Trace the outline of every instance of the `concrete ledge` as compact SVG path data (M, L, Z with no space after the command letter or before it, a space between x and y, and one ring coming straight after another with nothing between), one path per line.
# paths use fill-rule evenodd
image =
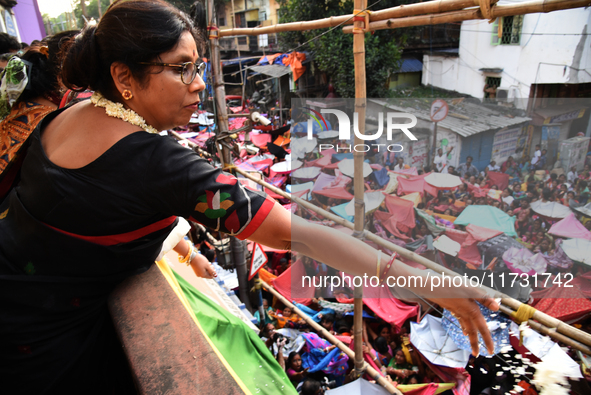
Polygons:
M109 303L109 309L117 332L130 365L138 393L151 395L160 394L244 394L221 362L157 267L153 265L151 269L145 273L129 278L112 293Z

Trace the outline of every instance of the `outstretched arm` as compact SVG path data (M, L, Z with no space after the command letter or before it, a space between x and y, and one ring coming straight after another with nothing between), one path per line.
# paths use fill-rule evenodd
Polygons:
M249 238L256 242L280 249L291 249L354 276L364 276L371 277L377 275L377 254L375 249L355 238L349 237L334 229L310 223L298 217L292 216L290 212L276 203L271 211L261 225ZM479 354L478 335L480 331L488 350L492 353L494 345L485 320L482 315L476 301L493 310L498 310L498 304L481 289L468 287L431 287L434 276L409 266L396 260L386 275L392 277L406 277L415 276L414 286L408 289L423 297L427 298L453 313L458 319L465 334L469 336L474 354ZM389 260L387 256L382 256L380 271L384 270Z

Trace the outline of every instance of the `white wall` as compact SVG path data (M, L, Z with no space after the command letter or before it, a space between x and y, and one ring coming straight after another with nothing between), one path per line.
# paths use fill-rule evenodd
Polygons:
M459 58L424 55L423 84L430 84L444 89L453 90L479 98L484 98L483 88L486 76L501 77L501 88L510 89L509 98L528 99L531 84L570 83L591 83L591 15L591 8L578 8L547 13L529 14L524 16L520 45L491 45L492 25L485 21L466 21L462 23L460 39ZM480 71L481 68L503 68L502 74L486 74ZM527 100L521 100L518 106L524 108ZM499 3L511 4L503 0ZM578 71L574 69L586 69L586 71Z

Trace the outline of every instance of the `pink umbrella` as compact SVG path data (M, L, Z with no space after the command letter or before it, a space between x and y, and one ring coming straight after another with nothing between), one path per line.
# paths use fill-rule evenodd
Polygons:
M540 274L546 272L547 262L541 253L534 254L525 248L519 249L515 247L512 247L503 253L503 260L511 271L515 273L522 274L524 273L531 276L537 273Z

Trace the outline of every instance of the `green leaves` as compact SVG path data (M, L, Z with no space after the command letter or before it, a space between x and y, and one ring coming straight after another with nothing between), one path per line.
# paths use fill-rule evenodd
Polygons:
M297 51L310 51L314 53L314 61L319 71L325 73L334 86L337 94L343 98L355 98L355 73L353 55L353 34L343 34L341 26L331 30L325 28L299 32L287 32L278 34L280 47L284 51L288 51L307 41L315 39ZM366 97L385 97L388 91L388 79L390 71L399 67L401 51L394 39L394 35L389 31L380 31L373 34L365 33L366 67ZM313 20L348 14L353 11L353 2L349 0L279 0L280 7L279 12L279 23ZM385 2L384 6L391 6L390 2ZM321 33L326 33L316 39Z

